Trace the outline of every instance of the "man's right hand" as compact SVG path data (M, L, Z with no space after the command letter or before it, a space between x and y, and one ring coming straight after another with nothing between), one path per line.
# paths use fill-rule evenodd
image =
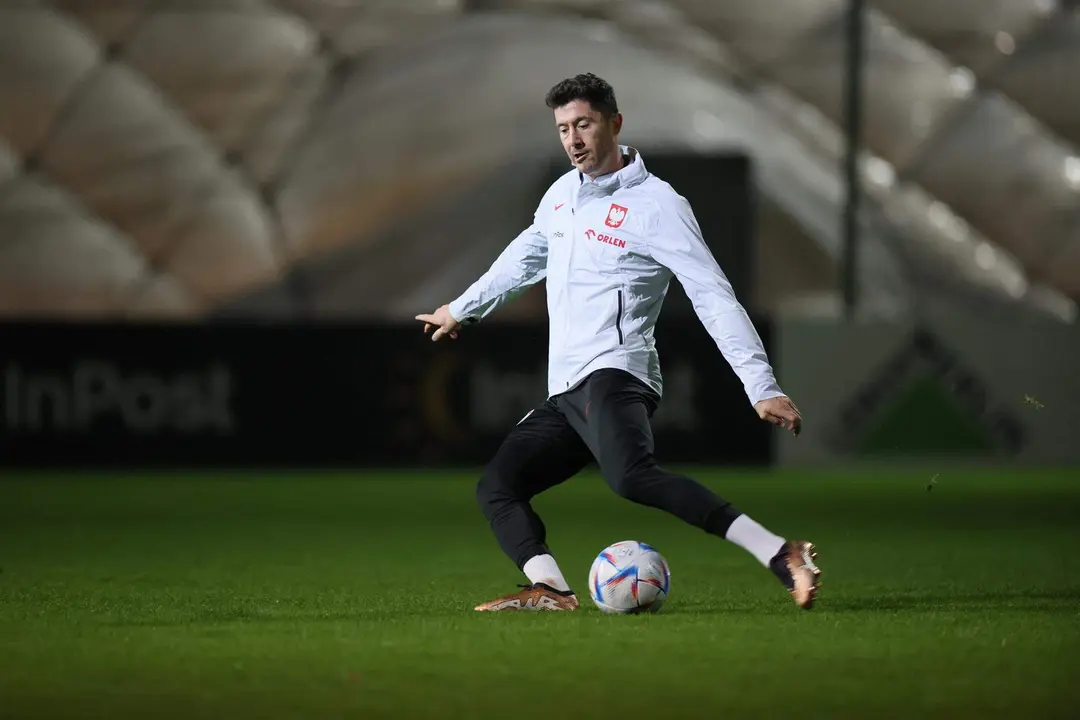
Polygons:
M423 314L417 315L415 319L424 322L424 333L427 334L430 329L434 327L435 331L432 335L432 341L437 341L447 335L453 339L457 338L460 324L450 313L448 305L443 305L437 309L431 314Z
M788 429L796 436L800 434L802 427L802 418L800 412L791 399L785 396L778 396L761 401L756 404L755 409L761 419Z

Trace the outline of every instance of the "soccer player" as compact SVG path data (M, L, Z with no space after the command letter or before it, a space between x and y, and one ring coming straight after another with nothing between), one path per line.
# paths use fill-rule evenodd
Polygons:
M595 458L606 482L622 498L668 512L702 530L744 548L779 579L799 608L811 609L820 582L814 546L807 541L790 541L771 532L694 479L665 470L656 461L650 421L663 392L653 329L673 274L683 285L697 315L738 377L759 417L799 434L802 420L796 405L780 390L758 334L703 239L690 205L667 183L649 173L638 150L618 142L623 123L611 85L592 74L581 74L557 83L546 95L562 145L573 167L550 186L535 212L533 222L504 249L492 266L459 297L429 314L416 315L434 340L457 338L462 327L479 321L535 283L545 280L549 320L548 397L513 427L477 482L477 499L502 550L530 580L521 591L478 605L475 610L575 610L579 603L546 544L546 527L529 502L534 496L573 477Z

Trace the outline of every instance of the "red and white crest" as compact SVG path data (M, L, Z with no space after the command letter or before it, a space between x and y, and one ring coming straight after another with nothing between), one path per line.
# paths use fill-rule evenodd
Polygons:
M619 228L623 223L626 217L628 210L627 208L613 203L610 208L605 223L608 227L615 228Z

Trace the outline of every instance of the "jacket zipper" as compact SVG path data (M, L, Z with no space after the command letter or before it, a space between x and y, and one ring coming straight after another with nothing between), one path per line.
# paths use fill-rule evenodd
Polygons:
M621 327L621 318L623 311L623 295L622 290L618 290L617 297L618 295L617 312L615 320L619 345L623 345L623 335Z
M567 298L567 288L569 284L570 269L572 265L572 255L574 247L576 243L576 207L578 199L576 189L571 194L570 202L571 224L569 237L570 241L567 245L567 257L565 270L566 276L563 283L564 287L562 295L562 304L566 306L570 305ZM562 336L564 349L568 341L570 321L569 316L569 310L564 311ZM565 387L569 389L569 378L565 382Z

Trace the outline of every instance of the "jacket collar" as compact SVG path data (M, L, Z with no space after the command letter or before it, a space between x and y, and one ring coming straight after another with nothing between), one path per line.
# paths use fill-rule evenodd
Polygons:
M632 187L644 181L649 175L641 156L637 149L626 145L619 145L622 155L629 158L629 162L618 171L592 179L578 171L578 176L581 190L600 195L612 194L619 189Z

